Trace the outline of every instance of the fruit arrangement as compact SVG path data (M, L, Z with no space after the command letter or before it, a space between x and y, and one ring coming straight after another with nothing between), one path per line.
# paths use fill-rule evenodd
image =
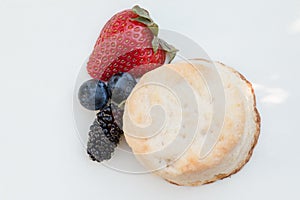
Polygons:
M149 12L135 5L132 9L125 10L116 14L106 23L97 40L86 67L87 72L92 79L83 83L79 89L78 96L80 104L85 108L92 111L96 111L96 115L88 133L87 152L91 160L101 162L111 159L123 135L128 145L137 159L146 169L160 176L169 182L178 185L194 186L210 183L228 177L237 172L248 162L252 154L260 133L260 117L256 107L256 101L254 91L249 81L235 70L221 63L210 61L202 58L169 64L176 56L177 49L158 37L159 30L157 25L151 18ZM151 109L156 106L164 108L164 114L161 113L161 109ZM162 128L157 129L161 122L165 123ZM147 112L151 110L151 116L150 121Z
M115 149L119 143L121 135L123 134L122 125L123 110L126 100L137 83L137 79L146 73L161 66L167 62L171 62L176 55L177 49L158 37L159 30L158 26L151 18L148 11L138 6L135 6L131 9L125 10L114 15L104 26L97 40L93 50L89 58L86 69L92 79L87 81L82 84L78 92L79 103L85 108L89 110L98 112L88 134L87 153L93 161L101 162L110 159Z

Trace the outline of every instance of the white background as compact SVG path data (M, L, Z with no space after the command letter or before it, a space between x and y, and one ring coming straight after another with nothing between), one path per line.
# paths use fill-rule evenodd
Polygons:
M68 0L0 0L0 119L0 200L39 199L47 200L118 199L219 199L299 199L300 157L299 109L300 97L299 91L300 45L300 0L295 0L209 1L170 0L132 1L116 0L106 1L96 0L90 1ZM113 171L93 162L89 161L76 135L72 112L72 95L76 77L81 65L91 51L99 32L106 21L116 12L131 7L137 3L148 9L161 28L174 30L190 37L204 48L212 59L221 61L239 70L251 81L255 83L259 110L262 117L262 129L260 138L251 160L240 173L217 183L199 187L178 187L170 184L153 175L129 175Z

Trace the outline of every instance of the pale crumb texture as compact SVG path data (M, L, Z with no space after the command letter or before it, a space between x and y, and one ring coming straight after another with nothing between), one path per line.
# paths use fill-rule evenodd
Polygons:
M187 63L180 63L165 65L144 75L134 89L126 103L123 119L123 127L126 140L140 162L148 169L173 184L191 186L206 184L225 178L239 171L249 160L259 137L260 127L260 118L256 106L255 96L252 86L243 76L233 69L217 62L213 64L207 60L192 60L193 64ZM219 80L222 85L220 92L212 93L212 88Z

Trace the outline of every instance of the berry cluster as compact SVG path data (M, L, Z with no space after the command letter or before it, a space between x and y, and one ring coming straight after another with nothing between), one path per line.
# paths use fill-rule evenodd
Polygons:
M83 107L90 110L99 111L97 114L96 119L90 127L90 128L87 146L87 152L92 160L100 162L110 159L112 154L119 143L120 138L123 133L122 126L123 111L122 106L130 94L136 84L136 80L128 73L117 73L108 80L107 84L99 80L92 79L85 82L80 87L78 95L79 101Z
M171 62L175 57L178 50L163 40L158 38L159 28L157 24L152 20L148 11L138 6L134 6L133 8L122 11L113 16L104 26L97 40L86 67L88 74L94 79L84 82L79 90L78 97L81 105L87 109L99 111L97 118L90 128L87 151L91 158L99 162L110 159L115 147L118 145L121 133L123 135L122 126L122 122L123 110L119 108L124 104L129 95L136 84L135 78L139 78L145 73L163 65L166 61Z
M104 133L104 131L97 120L96 119L90 127L89 135L88 133L89 139L87 145L87 152L92 160L95 161L102 162L102 161L110 159L113 152L117 145L111 141L109 139Z

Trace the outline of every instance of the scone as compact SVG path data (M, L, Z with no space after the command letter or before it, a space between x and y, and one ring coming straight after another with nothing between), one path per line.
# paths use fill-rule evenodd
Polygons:
M221 63L212 63L208 61L199 59L173 64L168 64L147 73L142 77L126 101L123 119L123 128L126 140L136 157L147 170L160 176L171 183L179 185L200 185L210 183L227 177L239 171L249 160L259 137L260 129L260 117L256 107L255 95L251 84L239 73L233 69Z

